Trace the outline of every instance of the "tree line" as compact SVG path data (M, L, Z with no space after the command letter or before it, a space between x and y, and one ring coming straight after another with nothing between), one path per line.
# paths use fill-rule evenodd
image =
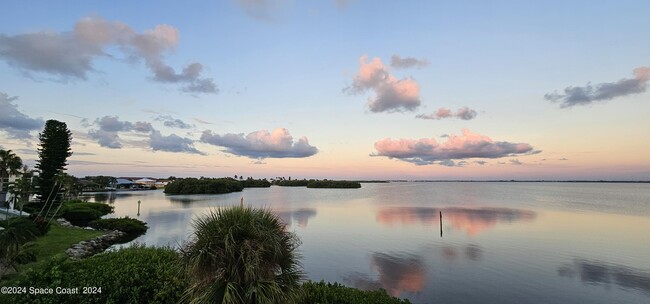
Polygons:
M199 178L178 178L166 185L164 192L168 194L218 194L236 192L242 191L244 188L261 187L270 187L271 183L265 179L254 179L250 177L245 180L238 180L230 177L220 178L208 178L203 177Z

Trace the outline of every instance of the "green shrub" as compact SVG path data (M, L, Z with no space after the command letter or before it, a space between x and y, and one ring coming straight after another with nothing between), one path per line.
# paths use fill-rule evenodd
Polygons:
M45 236L50 229L51 225L44 217L32 214L28 217L36 226L39 232L39 236Z
M25 264L33 262L35 262L37 259L35 247L35 243L33 242L29 242L27 243L22 245L21 249L18 253L15 258L15 262L19 264Z
M26 261L29 257L23 255L26 243L35 240L40 233L37 227L30 219L22 217L16 217L18 218L13 218L8 221L3 221L3 230L0 230L0 278L13 268L14 266L22 261Z
M95 220L89 223L89 226L96 229L105 230L118 230L126 233L128 239L134 239L143 234L148 230L148 228L145 222L135 219L126 217L124 218L117 218L103 219Z
M65 202L62 208L62 213L68 210L73 210L79 208L88 208L99 211L104 215L108 214L113 213L114 207L110 205L102 203L91 203L78 200L71 201Z
M318 283L314 282L305 282L302 286L302 294L296 304L407 304L411 303L409 300L396 298L389 295L383 289L372 291L364 291L344 286L338 283L326 283L322 281Z
M192 240L183 247L181 259L184 265L190 285L185 294L185 299L194 303L294 303L295 298L300 289L300 281L302 277L302 271L297 250L300 241L294 233L287 230L280 218L269 210L237 206L218 209L194 220L194 231Z
M72 303L76 304L93 303L178 303L183 290L187 287L186 281L178 266L179 259L177 252L169 248L157 248L136 245L113 252L108 252L78 261L72 261L61 255L53 258L40 267L29 269L10 282L3 282L2 286L34 286L40 288L73 287L79 287L79 293L83 292L82 287L101 287L101 293L70 295L66 294L40 295L25 294L0 296L0 303Z
M33 220L26 217L14 217L6 221L4 220L0 221L0 225L8 231L13 230L20 233L21 238L28 239L30 240L40 236L40 232L37 227Z
M67 207L61 216L73 224L79 226L85 226L91 221L98 219L103 215L104 215L101 211L83 206Z

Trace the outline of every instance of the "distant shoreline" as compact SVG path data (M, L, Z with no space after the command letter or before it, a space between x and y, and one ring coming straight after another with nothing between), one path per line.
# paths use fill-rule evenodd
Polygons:
M471 182L490 182L527 183L650 183L650 181L619 181L597 180L387 180L387 182Z

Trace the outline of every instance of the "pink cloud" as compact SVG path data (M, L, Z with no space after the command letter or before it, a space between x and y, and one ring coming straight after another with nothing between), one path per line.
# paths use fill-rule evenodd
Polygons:
M472 158L499 158L509 156L530 154L540 152L533 150L532 146L526 143L514 143L502 141L494 141L489 137L472 132L466 129L462 129L462 135L450 135L445 142L440 143L433 138L413 139L397 139L395 140L388 138L381 140L375 143L376 153L371 154L371 156L381 156L413 163L417 165L439 164L449 166L460 165L454 161Z
M357 75L354 77L352 86L344 90L354 95L371 89L376 95L368 100L368 106L371 111L376 113L381 112L412 111L421 105L419 84L414 79L410 78L397 79L395 76L391 75L388 69L378 57L374 57L372 60L368 61L368 56L362 55L359 61L360 66Z
M431 114L420 114L416 116L416 118L423 119L433 120L437 120L454 117L459 119L466 120L470 120L476 117L477 113L476 111L467 107L464 107L457 110L454 114L451 109L445 108L440 108L435 112Z
M270 158L299 158L312 156L318 152L317 148L310 145L307 137L302 137L295 141L287 129L283 128L278 128L271 132L264 130L252 132L245 136L243 133L236 134L230 133L222 135L214 134L208 130L204 131L201 137L202 142L226 148L225 152L255 159Z

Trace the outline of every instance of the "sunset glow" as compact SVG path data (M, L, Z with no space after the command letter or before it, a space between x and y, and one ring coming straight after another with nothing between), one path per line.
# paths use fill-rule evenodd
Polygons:
M190 8L179 2L159 3L136 2L117 6L103 2L29 4L7 3L3 10L11 13L0 21L0 149L12 149L28 166L35 166L38 135L47 119L63 120L73 132L72 154L67 172L73 175L154 176L233 176L358 179L427 180L650 180L650 93L646 92L650 81L649 41L650 23L648 3L627 1L616 6L601 2L584 5L554 1L537 4L415 2L375 5L362 1L221 1Z

